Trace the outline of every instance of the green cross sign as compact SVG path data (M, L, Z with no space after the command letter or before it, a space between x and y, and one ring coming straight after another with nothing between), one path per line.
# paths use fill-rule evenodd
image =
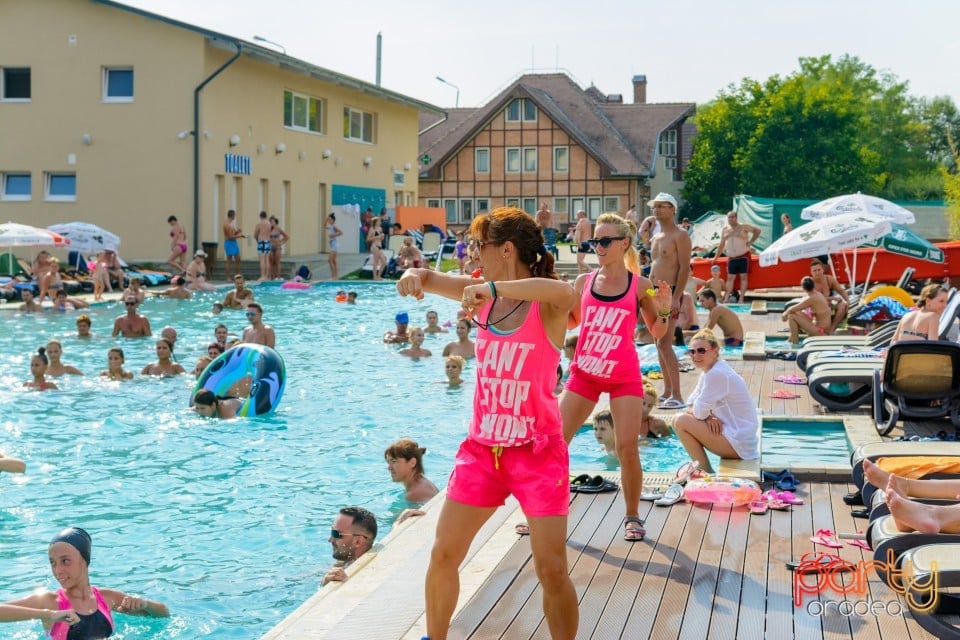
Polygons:
M426 165L430 163L432 159L428 154L424 154L421 158L421 160L422 164Z

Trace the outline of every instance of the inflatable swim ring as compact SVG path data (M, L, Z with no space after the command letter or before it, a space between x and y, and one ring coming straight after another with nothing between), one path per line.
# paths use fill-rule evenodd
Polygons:
M303 282L291 281L286 281L281 284L280 288L287 290L302 290L309 289L311 285L307 283Z
M209 389L219 398L234 397L244 399L237 415L244 416L257 416L269 414L275 410L281 399L285 386L285 365L283 359L275 350L259 344L243 343L230 348L215 359L204 369L190 397L190 406L198 390Z
M689 501L694 502L736 506L744 505L758 499L762 492L758 484L748 479L728 477L708 476L703 478L688 482L684 490L684 497Z
M343 303L347 302L347 295L343 294L339 294L335 296L335 301L338 303Z
M889 297L899 302L909 309L915 307L916 303L910 293L899 287L889 285L885 285L874 289L865 294L862 298L862 302L868 302L881 297Z

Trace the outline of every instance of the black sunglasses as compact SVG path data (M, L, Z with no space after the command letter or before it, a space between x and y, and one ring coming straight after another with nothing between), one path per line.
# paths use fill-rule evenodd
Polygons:
M612 243L612 242L621 240L626 239L626 236L610 236L612 237L593 238L588 241L591 246L596 246L598 245L604 248L608 248Z
M331 538L336 539L340 539L345 536L358 536L366 538L369 537L363 534L344 533L332 528L331 531Z
M135 302L125 302L125 306L136 306L137 303Z
M702 355L706 354L712 348L702 347L692 348L688 349L687 354L691 356L695 354Z

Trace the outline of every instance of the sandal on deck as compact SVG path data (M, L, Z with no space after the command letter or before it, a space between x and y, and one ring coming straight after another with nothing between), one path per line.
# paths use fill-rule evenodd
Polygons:
M514 529L516 534L520 536L527 536L530 532L528 524L524 522L522 522L515 525Z
M629 516L624 519L624 540L631 542L641 541L645 538L646 532L645 528L643 527L644 521L637 517L633 516ZM633 527L630 527L631 524L637 525Z
M642 491L640 495L640 499L646 501L654 501L659 499L663 497L663 491L661 487L653 487L651 488L647 488Z

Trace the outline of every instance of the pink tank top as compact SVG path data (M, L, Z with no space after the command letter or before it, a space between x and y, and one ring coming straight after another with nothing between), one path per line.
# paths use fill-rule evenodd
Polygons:
M618 296L605 296L594 293L592 287L597 271L586 274L581 302L581 316L580 331L570 371L597 380L619 383L641 379L639 358L634 343L634 336L638 311L637 294L638 278L630 271L627 291Z
M104 616L112 630L114 626L111 612L109 606L104 599L98 589L91 586L97 605L98 612ZM66 640L71 626L63 622L58 622L53 624L49 632L49 636L54 640ZM72 606L64 590L60 588L57 593L58 610L64 610L71 609Z
M476 358L477 382L468 437L478 443L487 446L515 447L534 442L535 450L547 443L548 438L563 432L557 399L553 394L557 379L560 351L550 340L543 326L538 302L533 302L521 326L506 334L494 329L479 328L476 340ZM481 322L487 323L492 306L491 302L480 313Z

